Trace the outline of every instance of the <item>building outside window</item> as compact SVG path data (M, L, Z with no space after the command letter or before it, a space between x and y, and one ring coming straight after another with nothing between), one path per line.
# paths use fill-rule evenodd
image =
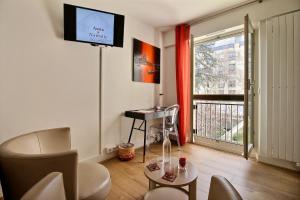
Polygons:
M194 44L194 87L194 94L243 94L244 92L243 82L244 82L244 37L242 33L237 33L229 36L223 37L218 37L215 39L204 41L203 42L199 41Z
M231 88L235 88L236 86L236 80L229 80L228 83L228 87Z
M234 62L233 64L229 64L229 73L231 73L231 74L236 72L236 66Z

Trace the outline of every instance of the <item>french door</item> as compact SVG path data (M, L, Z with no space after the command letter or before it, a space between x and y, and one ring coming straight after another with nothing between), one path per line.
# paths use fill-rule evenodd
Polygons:
M247 160L253 147L254 135L254 29L248 15L244 16L244 35L245 39L244 58L244 67L245 65L244 72L244 129L243 133L244 147L244 156Z
M247 159L253 146L254 122L253 118L254 104L254 58L253 54L254 38L254 29L247 14L244 25L239 26L228 29L196 38L192 37L192 58L193 68L191 76L192 78L193 94L192 99L193 103L192 112L193 141L198 144L236 153L242 155Z

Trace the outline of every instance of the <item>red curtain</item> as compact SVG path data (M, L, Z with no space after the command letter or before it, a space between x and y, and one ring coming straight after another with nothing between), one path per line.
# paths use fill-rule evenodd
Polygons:
M190 91L191 87L190 82L190 46L189 42L190 36L190 26L186 24L176 26L176 75L177 97L177 101L180 107L179 114L179 137L181 145L184 145L186 142L186 137L188 133L190 133L190 95Z

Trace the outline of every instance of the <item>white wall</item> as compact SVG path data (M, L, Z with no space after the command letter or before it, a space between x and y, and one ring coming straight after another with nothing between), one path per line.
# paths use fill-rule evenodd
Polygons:
M177 103L177 99L176 82L176 62L174 58L173 60L175 53L175 46L173 45L171 46L165 47L163 48L164 64L164 70L165 70L163 74L163 91L164 95L163 98L163 102L164 106L167 106L172 105Z
M261 20L275 15L295 10L300 9L300 0L265 0L260 4L256 3L233 11L226 14L221 15L211 19L191 26L191 32L195 37L204 35L221 30L243 24L245 15L248 14L254 23L255 24ZM163 42L165 47L171 46L175 44L175 34L174 30L163 33ZM255 122L255 148L259 147L258 146L258 135L260 134L258 131L258 115L257 117L258 109L258 95L255 96L255 115L256 113ZM256 53L255 58L255 88L256 94L258 94L258 54L258 45L256 45L255 50ZM175 60L175 52L173 56L169 56L164 58L166 64L168 62L167 59ZM257 33L256 34L256 42L258 42ZM168 96L172 96L175 94L168 94ZM167 82L163 84L168 84Z
M130 109L145 108L153 106L155 101L154 97L156 85L131 82L132 64L132 37L136 38L159 46L159 34L150 26L144 24L126 15L125 20L125 35L124 48L104 48L102 63L102 80L100 84L100 75L99 47L93 47L87 44L65 41L63 39L63 5L65 1L59 0L1 0L0 5L0 133L0 143L10 138L26 132L42 129L65 126L71 127L72 137L72 148L77 149L79 153L79 159L99 158L100 140L101 139L101 150L108 146L113 146L121 142L121 132L127 137L131 121L127 119L123 123L120 114L126 110ZM102 8L100 2L96 3L92 1L78 2L69 0L68 2L114 12L107 7ZM100 120L99 105L100 85L102 89L102 138L99 132Z
M0 129L0 142L25 132L42 129L65 126L70 126L72 133L72 145L79 150L80 158L85 158L97 154L99 145L99 129L98 131L99 111L99 62L98 49L85 44L67 42L62 39L63 35L62 6L60 3L54 12L49 13L49 2L34 0L23 1L11 0L2 0L0 4L0 33L1 37L0 48Z
M164 94L163 99L163 105L166 106L172 105L177 103L177 99L176 78L176 63L175 56L176 52L175 47L175 32L173 31L170 31L162 33L162 50L163 58L162 85L162 93Z
M157 85L153 84L136 82L132 82L132 41L133 37L154 45L159 46L159 35L153 28L127 17L126 21L124 49L112 48L107 48L103 50L103 57L102 64L103 68L102 81L102 133L103 137L102 144L102 148L114 146L122 142L127 142L132 121L132 119L120 116L124 111L137 109L154 107L156 101L154 97L158 96L155 91ZM141 146L143 143L143 136L142 132L134 131L132 138L132 142L137 146ZM141 122L137 122L136 126Z

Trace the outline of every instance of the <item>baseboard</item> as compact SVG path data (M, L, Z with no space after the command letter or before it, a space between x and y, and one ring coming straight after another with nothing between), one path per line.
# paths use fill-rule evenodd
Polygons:
M109 154L97 155L93 156L79 160L79 162L85 161L92 162L103 162L103 161L111 159L117 156L117 152L114 152Z
M295 171L300 171L300 167L297 167L295 162L291 162L289 161L283 160L272 158L267 157L259 155L257 155L257 159L259 163L260 162L268 164L279 167L289 169Z

